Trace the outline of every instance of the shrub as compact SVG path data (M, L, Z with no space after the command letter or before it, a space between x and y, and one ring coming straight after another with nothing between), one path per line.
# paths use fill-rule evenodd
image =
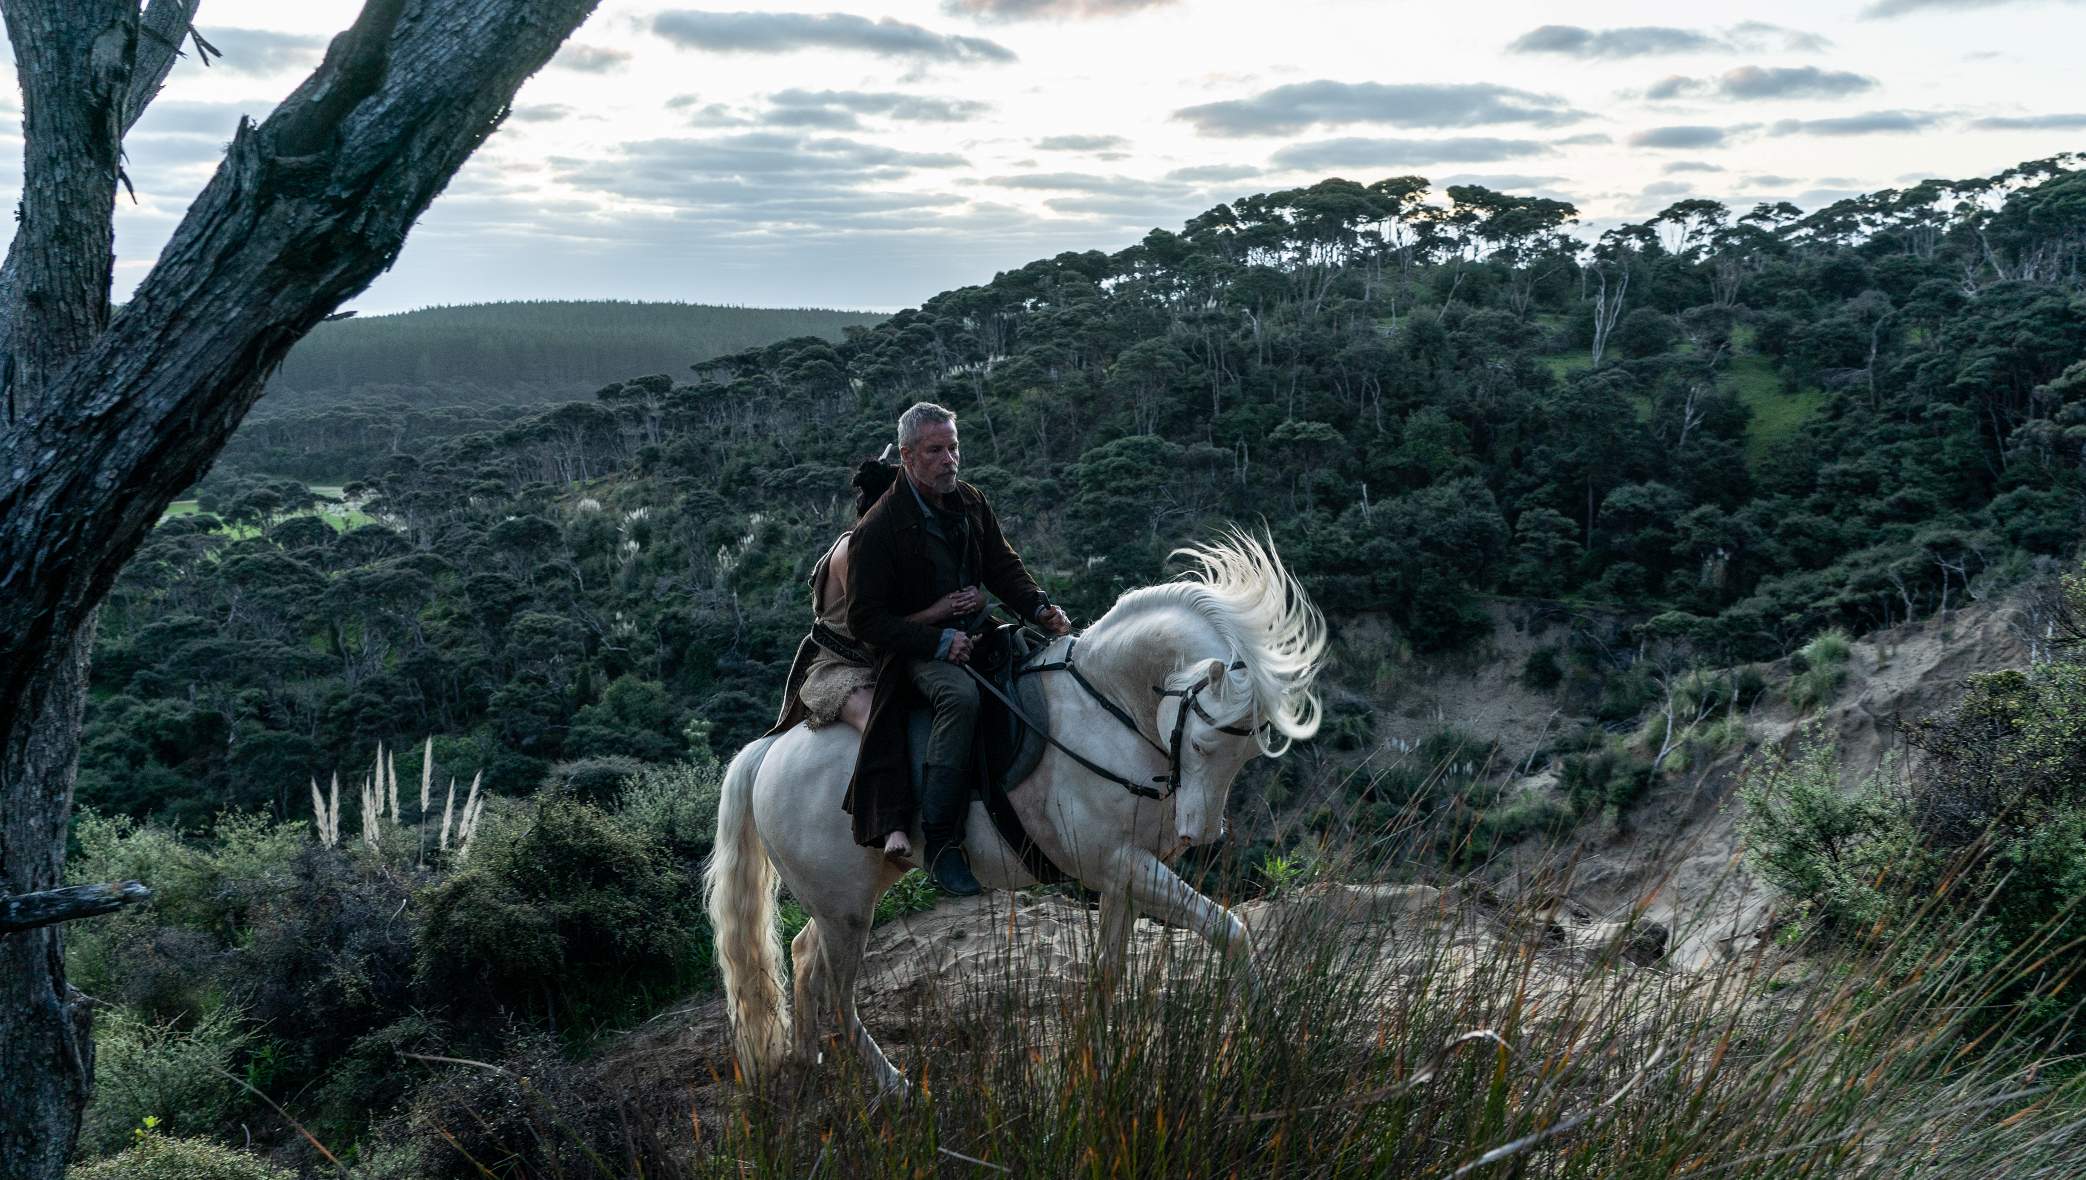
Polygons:
M1564 670L1559 658L1558 648L1554 646L1545 646L1529 653L1520 672L1520 681L1526 687L1535 692L1549 692L1557 688L1564 678Z
M1790 703L1802 712L1830 703L1846 679L1852 644L1844 630L1833 628L1821 633L1799 650L1796 660L1801 669L1790 679L1789 694Z
M1890 797L1880 777L1869 777L1850 793L1841 788L1838 754L1831 738L1815 728L1804 733L1793 760L1770 747L1748 767L1738 791L1743 809L1737 824L1746 844L1748 862L1764 881L1805 905L1817 926L1831 932L1854 932L1882 917L1892 904L1884 883L1914 846L1914 836L1902 808Z
M706 858L714 842L723 768L715 758L700 758L692 761L642 767L636 775L626 780L617 801L617 817L653 837L678 856L691 861Z
M1589 752L1568 755L1564 760L1559 782L1571 810L1582 817L1604 812L1618 820L1648 791L1657 774L1648 758L1632 752L1616 741L1608 740Z
M696 954L703 947L700 890L654 836L587 803L554 796L540 799L532 813L496 828L483 839L463 869L426 893L427 919L416 934L415 973L424 999L464 1023L485 1027L505 1013L588 1029L625 1016L666 996L688 990L704 977Z
M602 803L617 798L628 782L643 772L646 764L634 758L618 754L582 758L554 764L545 775L543 789L568 795L574 798L591 802Z
M152 1131L143 1131L126 1151L97 1161L75 1165L66 1172L66 1180L294 1180L294 1174L252 1155L199 1138L175 1138Z
M242 1093L230 1072L249 1041L232 1009L220 1009L187 1028L143 1020L119 1008L100 1013L95 1025L96 1087L83 1119L80 1141L83 1152L100 1155L121 1149L148 1117L178 1134L210 1133L236 1113Z

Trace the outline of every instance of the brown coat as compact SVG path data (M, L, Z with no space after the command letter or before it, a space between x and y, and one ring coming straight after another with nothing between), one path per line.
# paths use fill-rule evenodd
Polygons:
M914 810L905 738L907 716L915 695L904 661L933 658L940 643L942 626L908 621L907 616L930 607L938 597L926 548L930 541L918 502L903 474L858 522L850 546L848 624L855 637L879 657L870 717L844 807L852 816L856 842L876 846L891 829L910 826ZM954 496L968 520L969 568L978 571L981 585L1024 619L1033 619L1048 599L1004 537L992 509L976 487L959 481Z

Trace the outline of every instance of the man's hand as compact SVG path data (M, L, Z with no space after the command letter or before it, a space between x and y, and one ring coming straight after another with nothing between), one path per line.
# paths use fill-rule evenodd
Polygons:
M967 663L973 649L973 641L970 635L959 632L952 637L949 649L945 657L950 662L961 665Z
M978 610L983 601L983 591L976 587L967 587L950 592L938 599L930 609L934 622L946 622L968 616Z
M1053 635L1060 636L1068 634L1072 629L1071 620L1063 609L1055 605L1050 605L1039 617L1036 621Z

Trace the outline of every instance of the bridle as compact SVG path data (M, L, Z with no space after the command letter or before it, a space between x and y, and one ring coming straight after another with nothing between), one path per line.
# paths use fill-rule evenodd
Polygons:
M1103 767L1073 750L1032 719L988 679L971 669L974 678L1052 745L1088 771L1121 786L1137 797L1159 801L1170 799L1179 789L1181 780L1181 750L1189 710L1219 732L1234 736L1252 736L1271 727L1266 723L1257 729L1234 725L1220 725L1199 701L1199 693L1209 685L1205 680L1189 688L1168 688L1153 684L1152 691L1161 698L1182 697L1168 746L1162 747L1147 737L1132 717L1091 682L1072 660L1078 637L1070 637L1063 657L1054 662L1030 664L1016 670L1016 676L1063 670L1099 704L1148 745L1167 759L1167 774L1151 776L1151 784L1163 784L1165 788L1144 784ZM1230 672L1244 669L1242 660L1229 665Z

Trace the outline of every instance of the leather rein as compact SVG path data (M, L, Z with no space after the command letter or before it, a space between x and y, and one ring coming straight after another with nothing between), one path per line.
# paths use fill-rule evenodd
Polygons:
M1145 735L1130 714L1106 696L1082 673L1072 659L1078 637L1070 637L1063 657L1055 662L1025 665L1015 670L1014 676L1065 670L1086 693L1159 754L1167 758L1168 773L1151 776L1151 783L1164 785L1164 789L1141 783L1101 766L1067 746L1046 728L1027 715L1020 705L968 664L963 665L977 682L1010 709L1015 716L1081 767L1101 778L1116 783L1138 797L1158 801L1168 800L1179 790L1181 777L1181 750L1186 720L1190 710L1219 732L1235 736L1254 736L1255 729L1234 725L1219 725L1197 698L1208 682L1199 683L1192 688L1167 689L1153 684L1152 691L1161 698L1182 696L1168 747L1161 747ZM1244 661L1235 661L1228 670L1244 669Z

